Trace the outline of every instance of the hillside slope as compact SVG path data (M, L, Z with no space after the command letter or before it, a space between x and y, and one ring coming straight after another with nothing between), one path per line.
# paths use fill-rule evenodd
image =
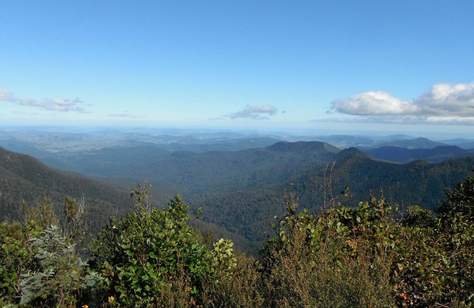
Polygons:
M35 206L45 198L53 202L54 207L57 213L61 213L65 197L72 197L78 199L84 198L86 206L86 221L88 230L93 233L99 230L113 216L122 215L132 209L129 193L108 184L87 178L78 174L56 170L45 165L33 157L8 151L0 148L0 221L20 218L22 214L21 204L23 203L27 206ZM197 219L192 219L192 225L204 233L211 232L213 237L224 237L233 239L237 246L244 251L251 251L255 249L252 242L217 225ZM132 155L134 152L127 152L126 155Z
M285 184L261 188L256 186L251 189L241 190L225 193L209 193L205 195L192 195L192 203L197 207L203 207L206 220L224 226L227 230L238 233L252 240L263 241L271 231L271 227L277 220L273 217L285 214L285 201L290 196L297 199L300 207L316 211L333 203L354 206L360 201L369 199L371 194L382 195L389 201L402 206L417 204L430 208L436 208L444 195L445 189L452 187L470 174L474 167L474 157L470 157L451 160L436 164L418 161L403 165L373 160L359 150L352 148L338 153L331 162L309 168L296 176L288 178ZM346 191L346 198L340 193Z
M111 215L123 213L130 208L128 194L109 185L96 181L91 180L75 174L58 171L48 167L32 157L0 149L0 218L17 218L20 214L20 203L25 202L27 206L33 205L43 198L50 198L54 203L56 208L60 207L65 197L84 198L86 203L90 227L96 227L106 221Z
M323 170L317 169L310 170L304 175L294 181L295 189L306 207L314 208L313 204L321 204L324 178L330 177L331 185L331 193L335 197L347 187L352 201L352 205L363 199L367 199L370 194L382 194L389 201L400 205L417 204L430 208L436 208L444 193L445 189L451 187L462 180L474 170L474 157L468 157L450 160L435 164L422 161L416 161L406 164L396 164L373 160L364 153L356 149L347 149L338 154L333 171L328 175Z

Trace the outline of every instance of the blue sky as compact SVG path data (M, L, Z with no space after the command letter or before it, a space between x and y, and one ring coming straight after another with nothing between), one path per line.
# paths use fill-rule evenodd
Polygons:
M7 0L0 2L0 121L4 124L132 124L225 127L321 128L402 131L415 131L420 128L466 134L474 127L474 1L254 1L89 1Z

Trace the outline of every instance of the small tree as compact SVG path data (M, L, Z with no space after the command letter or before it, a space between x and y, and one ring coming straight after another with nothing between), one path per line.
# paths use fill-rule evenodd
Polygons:
M444 220L446 221L453 218L456 216L471 223L474 223L474 177L471 176L451 190L446 192L446 200L442 204L439 210L439 213L444 216Z
M449 270L446 274L447 285L446 292L447 300L451 300L456 299L468 304L474 305L474 177L469 177L446 194L446 199L443 203L440 209L441 219L439 236L443 239L443 243L448 254L447 265L449 265Z
M24 305L39 306L57 306L61 307L74 306L79 292L82 287L85 274L85 265L77 255L75 251L74 244L62 235L60 229L56 226L50 226L39 235L30 240L30 246L33 252L33 270L23 273L21 279L21 299L20 304Z

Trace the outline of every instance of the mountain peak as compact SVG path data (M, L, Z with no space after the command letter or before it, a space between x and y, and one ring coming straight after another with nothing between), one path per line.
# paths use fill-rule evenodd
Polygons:
M365 153L358 149L354 147L350 147L352 148L345 149L337 153L337 160L344 160L360 158L368 158L368 157Z

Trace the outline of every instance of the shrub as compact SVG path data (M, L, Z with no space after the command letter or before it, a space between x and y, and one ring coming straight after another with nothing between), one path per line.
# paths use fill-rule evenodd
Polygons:
M366 238L353 238L354 232L359 233L356 222L374 215L366 206L364 211L345 208L334 209L321 216L311 215L306 210L298 214L291 212L281 221L277 238L265 249L263 263L263 280L265 293L266 305L291 307L308 306L324 307L329 306L336 307L359 306L386 306L392 303L391 291L388 282L388 270L385 264L387 256L384 250L373 250L372 245Z
M260 289L260 274L258 271L258 264L254 258L240 254L235 257L231 264L233 264L231 271L220 271L216 272L215 280L206 282L204 290L203 302L201 303L206 307L262 307L263 299Z
M27 246L25 234L22 226L17 223L1 223L0 226L0 303L2 307L8 303L12 303L16 302L20 291L20 276L23 270L27 266L30 261L30 254Z
M84 282L86 267L77 254L76 255L74 244L67 240L61 233L59 227L55 226L50 226L38 236L31 239L29 245L32 252L32 263L30 269L21 275L20 287L21 289L21 305L44 306L74 307L80 291Z
M153 209L146 207L138 207L136 211L119 220L112 221L101 233L93 250L93 259L92 263L95 269L102 274L106 282L106 298L112 298L115 303L128 306L163 305L183 301L189 304L201 302L205 284L216 279L219 272L223 275L235 267L235 263L231 241L222 240L216 243L213 250L209 249L205 244L201 243L198 235L189 225L188 207L178 197L170 201L166 209Z

